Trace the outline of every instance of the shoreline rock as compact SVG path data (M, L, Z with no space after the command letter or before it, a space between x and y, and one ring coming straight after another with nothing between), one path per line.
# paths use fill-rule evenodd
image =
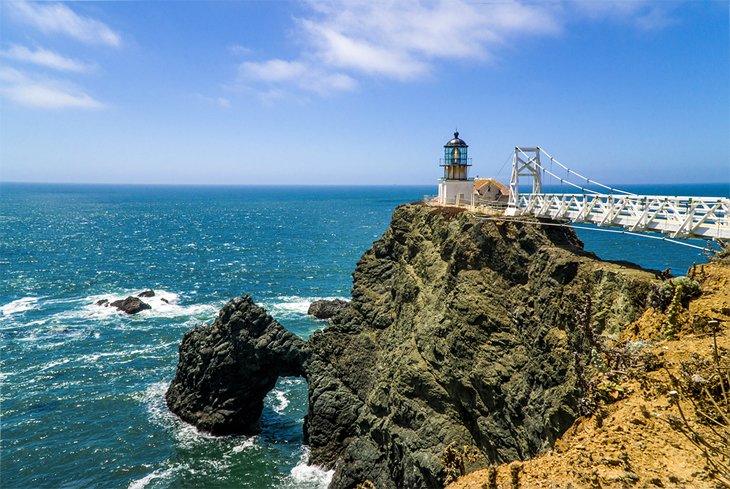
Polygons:
M311 303L306 314L313 316L318 319L330 319L335 316L335 315L349 306L349 301L338 299L334 299L330 300L326 299L318 300Z

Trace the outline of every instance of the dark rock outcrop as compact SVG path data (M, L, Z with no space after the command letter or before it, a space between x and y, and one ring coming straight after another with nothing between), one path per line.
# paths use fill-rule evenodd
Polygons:
M260 307L255 304L249 296L228 301L213 324L197 327L186 332L179 348L179 361L176 375L166 394L167 406L175 413L185 420L212 434L249 434L255 432L255 426L262 412L264 395L273 388L279 376L302 376L307 353L304 341L286 330Z
M153 297L156 295L155 294L154 290L148 289L138 294L137 297L144 298Z
M341 299L333 299L331 300L323 299L312 302L309 307L307 314L311 315L318 319L329 319L336 315L339 312L345 309L349 304L349 302Z
M403 487L441 487L444 475L439 457L450 442L477 447L485 456L483 463L525 459L546 450L574 422L584 385L579 371L590 359L591 346L587 331L615 334L643 312L653 274L634 267L604 262L581 250L583 245L571 229L510 221L486 221L468 213L457 213L416 204L398 207L386 232L361 259L355 270L351 305L323 330L313 334L309 341L311 355L306 371L309 384L309 411L304 429L311 448L311 462L336 469L331 488L350 488L367 479L380 489Z
M115 307L124 312L128 314L135 314L144 310L151 309L151 306L136 297L130 296L125 299L112 302L108 305Z
M108 306L109 304L109 300L107 299L101 299L97 301L96 301L95 305L100 306Z
M352 301L321 331L315 332L306 344L289 333L246 297L229 302L213 325L188 331L181 345L177 375L167 394L168 406L181 417L212 433L247 432L258 419L264 394L273 387L278 375L305 375L309 385L309 409L304 428L312 463L336 469L331 488L351 488L368 479L380 489L404 487L441 487L445 476L439 458L450 443L474 446L485 456L482 464L524 459L546 450L573 423L586 384L580 374L591 358L591 339L595 333L616 334L644 311L653 275L637 267L601 261L582 250L582 244L571 229L505 220L488 222L468 213L413 204L397 207L388 230L360 260L353 275Z

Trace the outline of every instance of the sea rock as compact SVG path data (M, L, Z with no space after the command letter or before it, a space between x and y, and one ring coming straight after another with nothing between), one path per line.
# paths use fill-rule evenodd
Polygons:
M153 297L155 296L155 292L153 290L149 289L138 294L137 297L144 298Z
M197 327L186 332L180 346L177 373L166 394L167 405L172 412L203 430L216 435L255 433L257 422L263 409L263 399L267 392L273 388L279 376L302 376L307 353L305 342L285 329L247 296L228 301L213 324Z
M341 299L334 299L330 300L325 299L312 302L309 307L307 314L311 315L318 319L329 319L331 318L340 311L346 308L349 304L349 302Z
M95 305L100 306L108 306L109 304L109 300L107 299L101 299L97 301L96 301Z
M125 299L112 302L109 305L113 307L116 307L120 310L128 314L135 314L144 310L151 309L151 306L136 297L130 296Z

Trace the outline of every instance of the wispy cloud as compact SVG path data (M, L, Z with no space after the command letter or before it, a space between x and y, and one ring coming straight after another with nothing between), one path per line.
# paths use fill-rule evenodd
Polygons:
M297 31L304 48L300 58L291 60L273 59L241 63L239 70L240 79L267 87L289 85L300 89L321 94L355 89L361 76L407 81L430 75L436 63L446 60L491 59L494 51L504 44L510 35L520 32L522 36L554 34L560 31L560 22L550 11L538 4L523 4L513 1L483 4L474 4L461 0L426 2L403 0L388 2L320 0L307 2L311 15L297 20Z
M219 108L228 109L231 107L231 103L229 99L225 97L213 97L205 95L198 93L191 94L194 98L207 104L218 106Z
M671 15L671 11L679 2L660 2L649 0L607 0L595 1L573 0L571 5L579 15L580 14L593 21L606 20L623 22L644 31L657 31L677 22Z
M10 2L7 5L10 14L19 21L32 26L45 33L66 35L86 43L95 44L103 44L115 47L121 45L121 36L101 21L77 14L66 5L58 3L33 3L23 0Z
M307 0L308 14L296 20L295 34L302 47L300 55L292 59L269 59L243 62L239 67L239 80L259 89L263 93L291 88L324 94L355 89L364 77L409 81L435 75L437 66L454 61L487 62L496 58L506 47L523 38L560 35L568 22L606 19L626 22L641 29L659 29L671 22L665 7L649 0L614 0L598 1L570 0L543 3L512 0L480 3L461 0L392 0L388 1L356 0Z
M64 109L68 108L83 109L100 109L106 107L103 103L95 99L74 85L63 81L48 79L34 78L23 72L8 67L0 67L0 95L14 103L26 107L48 109Z
M94 66L74 59L65 57L52 51L41 48L31 49L27 47L13 44L8 48L0 51L0 57L38 65L49 68L62 71L79 72L86 72L92 70Z
M317 93L321 95L325 95L334 91L348 91L356 88L356 83L353 78L344 73L328 71L319 67L314 63L303 61L289 61L277 59L273 59L262 62L244 62L239 65L239 79L245 82L261 82L267 85L292 85L304 90ZM267 98L271 100L271 89L265 91ZM279 89L274 92L279 94Z
M237 44L236 44L229 46L229 50L232 54L242 56L246 56L250 55L254 53L254 50L248 47Z
M459 59L489 59L495 49L502 45L511 34L518 33L531 36L558 33L561 27L553 14L538 4L525 5L512 1L483 4L475 4L460 0L429 2L409 1L377 2L357 0L345 3L334 1L313 1L309 3L315 13L313 19L301 21L306 38L315 48L317 56L327 64L365 73L400 79L411 79L429 72L436 61Z

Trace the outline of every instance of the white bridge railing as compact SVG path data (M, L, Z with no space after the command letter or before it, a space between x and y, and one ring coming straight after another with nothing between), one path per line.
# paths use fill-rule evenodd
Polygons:
M519 194L506 210L505 215L512 216L528 215L575 222L591 223L600 226L616 226L625 228L631 231L650 231L668 234L673 238L699 238L730 239L730 199L719 197L679 197L605 194L560 194L535 193L531 194Z

